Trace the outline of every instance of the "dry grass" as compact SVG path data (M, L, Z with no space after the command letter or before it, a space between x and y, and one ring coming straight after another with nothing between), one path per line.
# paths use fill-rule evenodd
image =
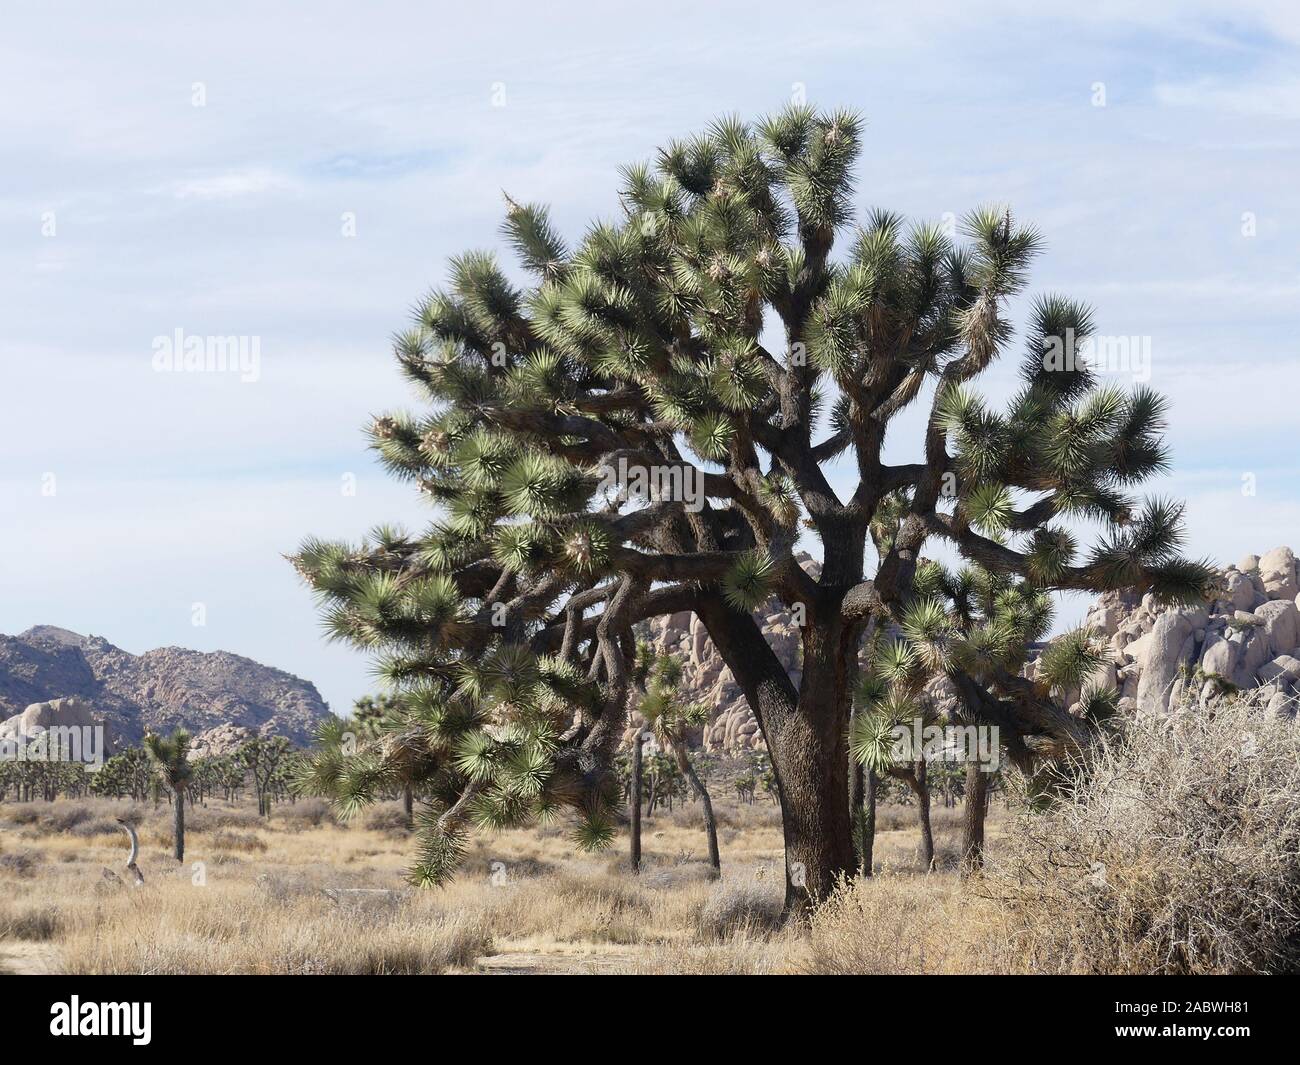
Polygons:
M645 826L643 871L634 878L625 865L626 839L604 857L584 854L557 830L505 832L476 842L460 878L444 890L415 892L403 880L413 844L390 806L346 827L315 803L277 809L269 823L247 808L216 802L192 811L185 867L170 859L170 810L100 801L0 805L0 969L36 954L50 970L88 973L256 973L617 972L700 974L996 973L1036 971L1162 971L1174 928L1196 929L1200 914L1214 912L1196 942L1213 933L1218 945L1188 971L1267 968L1260 960L1285 956L1280 943L1294 928L1300 754L1266 722L1256 741L1266 756L1240 763L1212 746L1240 737L1243 723L1222 710L1216 724L1176 729L1110 752L1097 777L1098 790L1051 814L1009 816L995 806L988 837L994 873L971 887L949 869L925 875L919 866L915 807L884 807L880 813L874 878L843 887L804 925L781 925L782 843L778 812L770 805L719 801L724 877L712 878L697 806L661 812ZM104 879L103 869L123 864L126 840L114 820L125 813L139 820L146 885L138 890ZM938 853L957 852L959 810L933 811ZM1072 871L1105 861L1111 894L1078 889ZM1221 816L1204 813L1205 802L1222 804ZM1151 935L1132 937L1139 920Z
M385 807L369 822L342 827L312 804L278 808L268 822L249 809L216 801L190 811L185 866L170 859L170 808L88 800L0 805L0 962L39 949L56 970L89 973L424 973L444 971L786 972L800 933L778 929L782 859L780 820L771 804L718 803L723 816L724 879L712 878L697 808L682 807L646 822L644 871L635 878L626 869L624 849L603 856L580 853L562 832L508 832L476 842L461 878L445 889L419 893L404 883L412 843ZM125 816L138 820L146 885L138 890L104 878L105 867L121 872L127 842L115 819ZM882 859L902 866L914 860L915 831L881 834ZM494 953L528 962L494 967L475 960ZM342 888L337 903L324 892Z
M843 886L813 915L799 970L817 975L1008 973L1020 970L1004 912L992 902L972 896L955 874L877 876Z
M1185 710L1167 720L1149 719L1131 725L1123 739L1102 750L1074 797L1043 814L1026 813L991 868L985 891L1005 905L1026 966L1039 972L1188 974L1298 971L1300 965L1300 732L1294 723L1267 715L1257 697L1219 703L1213 710Z

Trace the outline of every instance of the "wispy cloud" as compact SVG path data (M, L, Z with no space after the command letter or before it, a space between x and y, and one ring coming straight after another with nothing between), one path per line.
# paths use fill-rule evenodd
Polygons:
M179 200L226 200L294 189L296 183L286 176L271 170L258 168L225 172L176 180L168 183L155 191Z

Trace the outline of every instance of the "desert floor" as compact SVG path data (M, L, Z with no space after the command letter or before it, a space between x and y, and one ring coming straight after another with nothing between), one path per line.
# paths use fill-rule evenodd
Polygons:
M101 799L0 804L0 971L23 973L783 973L1007 971L1012 953L997 908L961 881L955 870L960 810L937 808L934 817L939 870L926 874L920 866L914 808L889 806L880 810L874 877L833 901L807 926L781 923L782 853L778 811L767 799L752 805L726 799L718 801L723 877L710 879L698 805L658 813L645 827L643 871L636 877L628 871L626 831L612 850L594 855L577 850L561 827L485 835L471 845L462 875L446 889L415 890L403 881L414 847L393 806L374 809L358 823L339 826L317 800L278 806L266 821L246 805L214 801L189 811L186 860L181 866L170 856L170 809L140 805L143 887L126 885L126 835L115 822L132 804ZM989 844L996 849L1001 817L994 809Z

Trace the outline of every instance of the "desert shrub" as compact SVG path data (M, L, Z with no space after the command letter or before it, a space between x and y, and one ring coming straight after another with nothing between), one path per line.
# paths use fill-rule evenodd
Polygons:
M96 817L80 823L71 829L71 834L79 838L90 838L98 836L113 835L123 832L122 827L114 821L100 817Z
M631 969L636 975L767 975L786 971L789 945L782 937L769 938L741 933L724 942L696 945L669 942L651 947Z
M931 875L920 877L879 876L845 882L811 914L802 970L816 975L914 975L968 973L1003 973L1019 971L1019 962L999 908L990 900L970 895L956 877Z
M507 871L507 876L498 886L478 898L493 927L505 930L513 937L539 936L559 942L589 941L621 944L638 943L653 935L654 915L650 895L635 878L609 875L586 875L562 870L551 876L534 879L515 878Z
M0 854L0 871L19 877L26 877L31 875L40 862L40 855L36 850L28 848L22 848Z
M7 904L0 912L0 940L9 939L32 941L47 941L53 939L61 930L62 924L58 910L50 905L31 905Z
M220 829L211 833L208 839L209 846L216 850L255 852L260 853L267 851L267 843L255 833Z
M405 836L410 832L405 813L400 803L385 803L375 805L366 810L362 818L362 826L368 830L384 833L393 836Z
M277 810L277 818L281 827L296 830L337 824L337 819L328 804L322 799L313 797L300 800L292 805L282 807Z
M1300 964L1300 735L1294 724L1267 714L1256 695L1226 700L1207 710L1183 707L1166 719L1151 715L1129 724L1121 737L1096 748L1070 797L1041 814L1024 812L981 888L1008 906L1030 968L1039 971L1182 974L1296 971Z
M92 810L83 805L63 802L51 804L51 808L46 816L42 820L42 826L53 832L64 833L70 833L79 826L92 820L95 816Z
M16 825L33 825L41 820L41 810L33 803L22 803L6 806L5 812L9 821Z
M710 891L698 913L696 923L699 934L706 939L721 940L740 934L754 936L771 932L783 923L784 886L775 878L765 878L754 876L743 876L722 880Z

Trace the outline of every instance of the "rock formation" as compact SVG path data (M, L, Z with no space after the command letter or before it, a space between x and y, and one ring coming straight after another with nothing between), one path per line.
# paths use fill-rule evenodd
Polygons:
M1177 608L1158 605L1152 597L1108 592L1097 599L1083 622L1104 637L1109 657L1082 686L1104 686L1119 693L1122 711L1164 714L1193 684L1195 698L1204 704L1233 689L1264 689L1275 711L1294 713L1300 698L1300 576L1292 550L1282 546L1262 556L1249 555L1223 571L1218 596L1204 606ZM714 707L713 717L697 739L706 751L733 755L764 748L758 725L741 692L698 619L688 612L653 620L644 633L658 652L676 654L683 662L682 696ZM788 611L774 600L757 613L767 639L797 685L800 679L799 632ZM928 686L927 696L941 712L955 705L956 695L942 679ZM626 745L644 721L634 710L623 739ZM1078 702L1082 691L1054 693L1069 706ZM800 563L816 576L819 564L804 554ZM1036 668L1032 661L1025 671L1032 677Z
M171 646L133 655L96 636L84 636L51 626L37 626L15 637L0 635L0 721L35 712L35 705L76 697L106 729L111 747L138 744L146 731L166 733L183 726L198 738L217 730L206 746L226 742L220 729L238 727L253 733L281 735L302 746L312 742L317 724L330 713L314 685L287 673L227 652L201 652Z
M1160 607L1150 595L1139 599L1114 593L1103 594L1090 610L1084 622L1105 636L1112 661L1101 668L1091 682L1117 686L1123 709L1143 713L1164 713L1193 687L1194 698L1203 704L1232 689L1265 689L1275 711L1294 713L1300 690L1300 612L1297 608L1297 568L1292 549L1282 546L1262 556L1249 555L1223 571L1217 597L1203 607Z

